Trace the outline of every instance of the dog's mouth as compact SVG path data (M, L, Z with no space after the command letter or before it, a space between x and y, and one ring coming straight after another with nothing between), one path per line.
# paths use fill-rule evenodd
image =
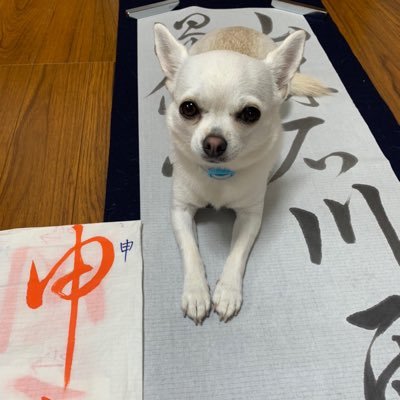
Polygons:
M211 157L204 155L202 157L204 161L214 164L218 164L223 163L228 161L227 157Z

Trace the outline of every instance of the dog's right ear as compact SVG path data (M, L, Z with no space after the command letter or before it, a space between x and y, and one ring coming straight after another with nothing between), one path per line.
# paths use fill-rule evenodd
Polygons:
M162 69L165 75L168 80L173 80L174 76L181 65L188 55L186 48L182 44L177 41L165 26L159 23L154 24L155 44L155 50Z

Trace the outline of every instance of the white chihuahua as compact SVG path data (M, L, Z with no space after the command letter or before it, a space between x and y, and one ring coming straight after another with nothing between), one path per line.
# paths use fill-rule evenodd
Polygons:
M249 254L260 228L267 182L280 148L281 126L280 107L289 94L311 96L328 94L329 90L317 81L297 72L302 58L306 35L304 31L295 31L278 48L268 36L251 29L240 27L220 29L207 34L187 51L161 23L154 26L156 54L166 78L166 85L173 98L167 112L167 122L173 144L173 185L172 222L177 242L181 251L184 269L184 286L181 306L185 315L189 316L197 324L202 322L211 309L211 297L204 267L197 244L194 216L198 209L210 205L217 209L224 207L233 209L236 213L230 252L212 298L214 309L225 322L237 314L242 306L242 282L246 264Z

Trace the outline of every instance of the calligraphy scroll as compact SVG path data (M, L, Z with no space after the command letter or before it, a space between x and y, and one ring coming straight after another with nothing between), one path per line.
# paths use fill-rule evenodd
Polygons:
M134 400L142 398L142 294L141 223L128 222L11 230L0 232L0 398L18 400L28 399L37 400L80 399L91 400Z
M392 400L400 398L400 320L400 244L400 185L367 125L360 114L307 21L302 16L273 9L250 8L216 10L193 7L138 20L138 77L141 207L141 217L145 226L143 255L146 261L145 290L146 315L144 375L145 394L150 399L224 399L279 400L283 399L342 400ZM184 46L188 47L212 29L241 25L266 33L278 44L294 30L304 29L307 36L301 72L319 79L332 89L332 95L320 98L291 97L282 106L283 146L274 170L269 179L262 228L248 261L243 289L244 301L240 315L228 324L222 324L212 314L199 329L182 318L179 307L182 280L179 254L170 226L159 221L169 221L174 155L171 151L165 113L172 100L163 82L163 75L154 52L153 25L162 22ZM206 269L210 290L214 289L229 251L234 213L205 209L196 216L199 247Z

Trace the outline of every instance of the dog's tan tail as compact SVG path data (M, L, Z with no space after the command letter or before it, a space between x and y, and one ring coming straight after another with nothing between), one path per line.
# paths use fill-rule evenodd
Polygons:
M297 96L304 96L317 97L331 94L335 91L326 86L318 80L309 76L300 73L296 73L293 78L291 82L290 94Z

